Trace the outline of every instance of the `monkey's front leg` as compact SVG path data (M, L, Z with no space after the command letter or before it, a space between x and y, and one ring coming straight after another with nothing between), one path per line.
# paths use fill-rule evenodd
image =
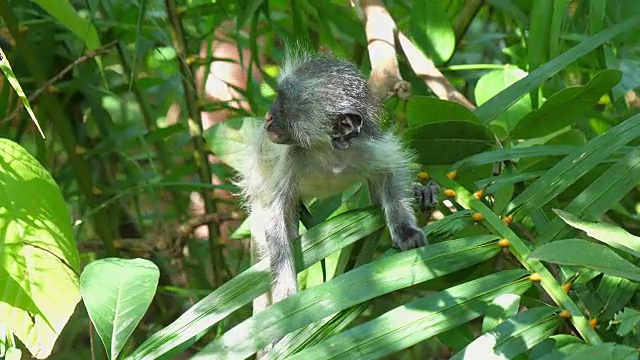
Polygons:
M423 246L428 242L422 230L418 226L411 202L411 192L408 181L409 177L404 171L396 169L377 174L369 181L369 187L373 202L380 204L384 213L386 222L391 234L392 242L394 247L402 251Z

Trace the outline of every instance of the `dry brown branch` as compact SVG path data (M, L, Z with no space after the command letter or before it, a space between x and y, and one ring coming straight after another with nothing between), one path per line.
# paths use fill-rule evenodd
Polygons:
M423 79L428 87L435 93L438 98L459 103L472 110L476 107L449 82L430 59L410 40L401 32L398 35L400 45L414 73Z
M413 71L424 80L427 86L441 99L457 102L470 109L475 109L474 105L450 83L427 56L401 32L397 31L395 22L383 4L381 0L352 0L352 7L360 6L365 17L366 23L365 27L368 43L368 49L372 67L370 83L374 92L385 99L390 95L397 95L404 99L410 97L410 84L402 79L399 70L396 49L396 34L399 43Z
M360 4L364 14L366 23L365 28L368 44L368 48L372 69L369 82L372 89L380 98L385 99L395 95L402 99L408 99L411 92L411 88L410 84L402 79L399 69L396 51L395 40L396 24L380 0L362 0Z

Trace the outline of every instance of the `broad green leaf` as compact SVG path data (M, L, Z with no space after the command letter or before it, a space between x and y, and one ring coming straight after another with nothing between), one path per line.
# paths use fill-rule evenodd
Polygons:
M562 324L563 319L557 316L558 309L554 307L537 307L518 314L506 320L489 332L484 334L475 340L464 350L458 353L451 358L452 360L473 359L512 359L530 349L550 336Z
M562 334L553 335L548 338L537 345L530 351L530 360L538 360L544 357L548 356L552 357L554 353L559 354L558 350L556 350L572 344L579 346L586 346L583 341L576 336ZM551 360L548 357L547 360Z
M455 35L440 1L427 0L414 2L410 20L410 33L412 37L425 54L429 54L435 62L439 64L448 61L452 55L455 48L456 42Z
M602 277L595 292L596 296L602 301L602 305L597 308L589 311L600 313L599 314L598 318L607 319L613 318L615 314L626 306L635 295L640 286L640 284L623 278L608 275L604 274Z
M452 351L459 351L463 349L471 343L476 337L472 329L472 325L468 324L463 324L451 330L445 331L437 335L438 340Z
M584 267L610 275L624 278L636 281L640 281L640 269L623 258L606 246L579 239L568 239L555 241L541 246L532 253L528 258L564 265L579 266Z
M420 162L424 164L437 165L443 165L453 163L471 155L482 152L493 144L494 140L490 131L485 126L468 121L453 120L425 124L409 129L403 134L410 146L417 152Z
M255 118L233 118L217 124L205 131L204 136L210 148L217 157L225 163L241 173L246 172L246 161L251 155L249 144L257 128L264 122Z
M552 133L572 124L577 120L592 111L593 106L597 103L600 98L614 87L620 80L623 73L617 70L608 69L600 72L593 77L586 85L565 88L551 96L540 108L529 113L522 118L513 129L509 135L513 138L530 138L541 137Z
M82 298L88 313L105 347L109 359L117 359L120 352L144 315L155 295L160 273L158 267L151 261L144 259L105 258L92 262L85 267L80 278Z
M602 222L595 223L583 221L572 214L558 209L552 209L567 224L575 228L583 231L589 236L613 247L626 252L636 257L640 257L640 238L629 233L625 230L613 224Z
M531 210L539 208L553 199L582 176L624 145L640 135L640 114L626 120L605 133L593 139L583 146L564 158L516 197L512 202L512 206L519 207L518 213L530 214Z
M242 358L249 356L272 341L311 322L316 321L339 311L387 293L456 271L491 258L500 251L496 243L497 237L492 235L485 235L476 237L449 241L380 258L372 263L361 266L328 282L294 295L273 305L225 333L203 349L194 359L223 357Z
M478 110L482 108L482 104L489 102L498 94L527 76L527 73L516 67L506 67L505 69L492 71L484 75L479 79L474 91L475 97L477 102L480 107L476 110L476 114L485 124L488 123L482 116L478 115ZM491 123L498 136L502 138L508 134L522 117L531 111L531 102L529 97L525 97L516 102L515 105L510 107L500 114L496 114L496 119Z
M197 303L171 324L153 335L126 359L154 359L189 341L211 327L234 311L247 304L270 289L270 274L267 260L260 262L219 287L209 295ZM346 246L380 229L384 224L380 211L370 208L346 212L330 219L310 229L299 238L302 243L302 260L297 270L304 269Z
M289 358L295 360L314 358L323 359L353 359L353 354L358 354L358 358L379 358L393 353L479 317L485 309L487 303L500 294L509 293L522 294L532 283L522 279L526 272L522 270L510 270L494 274L453 287L396 308L373 320L332 337Z
M505 89L497 95L492 97L489 101L483 102L477 101L482 105L477 108L475 113L485 124L491 122L502 113L508 109L526 94L534 90L550 77L554 75L578 59L589 53L605 42L618 35L633 29L640 25L640 16L634 16L623 21L616 23L605 30L595 35L584 40L577 45L533 71L524 78Z
M88 51L97 50L101 45L97 29L93 25L93 24L80 16L69 0L31 0L45 10L63 26L70 30L74 35L84 42Z
M464 120L479 124L481 123L472 111L457 103L436 98L416 95L411 97L408 101L406 111L407 123L410 128L416 127L424 124L443 121L454 120Z
M565 211L581 217L595 219L599 217L610 209L622 199L631 189L635 188L640 180L640 146L638 146L617 162L577 196L564 210ZM556 218L547 225L542 231L538 238L539 243L545 243L566 236L572 229L564 223L562 219Z
M486 311L482 324L482 332L485 333L492 330L506 319L511 317L517 314L520 304L521 296L514 294L504 294L499 296L490 303Z
M638 349L626 345L611 343L605 343L597 345L586 347L572 353L564 358L566 360L582 360L587 359L610 360L638 360Z
M21 146L7 139L0 139L0 245L0 320L26 347L33 356L40 359L49 356L56 340L80 300L78 277L80 269L80 259L74 239L67 207L58 186L46 170Z

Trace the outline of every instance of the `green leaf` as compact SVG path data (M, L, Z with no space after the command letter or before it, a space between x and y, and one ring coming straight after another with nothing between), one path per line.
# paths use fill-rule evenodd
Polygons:
M256 130L264 123L262 120L254 118L233 118L217 124L205 131L204 136L210 148L217 157L225 163L241 173L246 172L246 159L250 158L251 154L249 144L254 135Z
M618 35L633 29L637 27L640 23L640 16L636 16L619 22L594 36L588 38L563 53L532 72L524 78L505 89L488 101L483 103L476 109L475 114L482 119L485 124L491 122L502 113L508 109L521 98L538 87L546 80L578 59L589 53L607 41Z
M480 106L475 113L485 124L488 123L482 116L478 115L478 110L482 108L482 104L492 101L498 94L527 76L527 73L516 67L507 67L504 69L490 72L484 75L479 79L474 91L475 97L477 102ZM531 111L531 102L529 96L521 99L500 114L496 114L497 118L491 122L498 136L502 138L509 133L521 118Z
M480 316L486 307L486 303L502 293L522 293L531 286L531 282L521 280L527 273L522 270L510 270L494 274L438 292L394 309L371 321L332 337L289 358L293 360L314 358L323 359L353 359L353 354L358 354L359 358L373 359L382 357L413 345L423 340L458 326Z
M30 117L36 126L42 138L46 138L35 115L27 97L24 92L12 69L10 64L2 48L0 48L0 68L13 89L15 90L18 96L21 100Z
M485 333L492 330L506 319L511 317L517 314L520 304L521 296L514 294L503 294L494 299L488 307L482 323L482 332Z
M620 148L636 137L640 136L640 114L624 121L604 134L593 139L583 146L564 158L516 197L512 202L512 206L521 207L518 211L519 213L528 214L533 210L541 207L553 199L577 180Z
M632 308L627 307L620 313L615 315L615 321L620 323L618 328L616 332L618 336L625 336L633 331L638 328L638 324L640 324L640 312Z
M578 119L592 111L593 107L599 99L614 87L622 79L622 72L617 70L610 69L599 72L585 85L566 88L556 93L547 100L540 108L529 113L523 117L511 131L510 136L514 138L530 138L541 137L552 133L572 124Z
M593 223L580 220L579 218L567 212L556 209L552 210L567 224L575 228L583 231L589 236L607 244L615 248L626 252L636 257L640 257L640 238L629 233L625 230L613 224L602 222Z
M640 269L623 258L606 246L579 239L568 239L566 240L559 240L542 246L535 250L529 257L531 259L536 259L562 265L580 266L610 275L624 278L636 281L640 281Z
M633 348L625 345L612 343L606 343L587 347L586 347L572 353L564 358L566 360L582 360L587 359L610 360L638 360L638 349Z
M380 258L373 262L359 267L330 281L294 295L273 305L225 333L203 349L194 359L228 356L234 358L245 358L276 339L309 323L323 318L339 311L387 293L435 278L481 262L494 256L500 251L496 243L497 237L492 234L470 238L449 241Z
M586 346L578 337L564 334L560 334L556 335L553 335L536 346L530 351L530 360L539 360L543 358L548 360L555 359L555 354L562 354L557 350L569 345L575 345L579 347ZM563 358L561 355L559 359Z
M451 120L425 124L408 130L403 134L411 147L417 151L420 162L424 164L437 165L451 164L464 158L474 154L479 153L491 146L494 141L491 133L485 126L467 121Z
M481 123L472 111L461 105L461 104L432 97L420 96L411 96L408 101L406 111L407 123L410 128L416 127L424 124L452 120L465 120L479 124Z
M530 157L555 156L560 155L566 155L580 148L572 145L546 145L544 146L520 147L483 152L463 159L452 165L452 170L458 170L464 167L476 167L485 164L489 164L508 160L512 160Z
M153 335L126 359L154 359L165 354L181 344L190 341L228 315L269 290L270 282L270 275L268 261L262 261L225 283L192 307L171 324ZM301 264L297 266L299 271L305 269L311 265L358 240L375 232L383 226L384 222L379 210L368 208L343 213L328 220L310 229L301 236L302 250L303 257Z
M607 275L606 274L602 276L595 293L595 297L602 300L602 304L597 309L589 310L591 313L600 312L598 319L608 319L613 318L615 314L626 306L635 295L640 286L640 284L628 280L623 278Z
M74 8L70 1L66 0L31 0L45 10L62 25L67 28L79 39L86 45L87 51L91 51L100 48L101 45L97 30L92 23L81 17Z
M480 359L512 359L530 349L550 336L562 324L563 320L557 315L558 309L554 307L537 307L518 314L504 321L491 331L484 334L475 340L463 351L458 353L451 358L453 360L459 360L470 357Z
M463 324L451 330L445 331L437 335L438 340L439 340L452 351L459 351L463 349L471 343L476 337L471 329L470 324Z
M53 346L80 299L78 276L80 269L80 259L74 239L67 207L58 186L46 170L21 146L9 140L0 138L0 233L0 319L20 340L34 357L45 358L51 353Z
M129 338L144 315L154 297L159 279L159 270L153 262L143 259L106 258L92 262L86 266L80 278L82 298L93 324L105 347L109 359L116 359Z
M411 36L424 53L429 54L437 64L443 63L450 59L455 48L455 35L443 8L440 1L427 0L414 2L410 20L410 32Z
M578 216L595 219L599 217L610 209L622 199L631 189L635 188L640 180L640 146L638 146L617 162L577 196L564 210ZM564 223L562 219L556 218L547 225L542 231L538 238L539 243L545 243L554 239L558 239L568 234L571 228Z

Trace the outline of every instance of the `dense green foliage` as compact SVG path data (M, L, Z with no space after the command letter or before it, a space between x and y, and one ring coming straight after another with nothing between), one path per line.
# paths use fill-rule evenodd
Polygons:
M640 19L636 0L330 0L148 0L0 0L1 31L0 146L0 359L35 358L77 359L248 358L273 340L285 337L266 358L322 359L424 358L584 359L637 359L640 345L640 237L640 98ZM381 213L370 205L366 187L357 186L340 195L307 203L310 216L303 216L298 263L301 292L251 317L251 301L269 289L270 277L266 262L251 264L246 216L232 181L246 148L244 129L268 111L286 42L352 59L371 80L372 87L386 99L387 122L416 153L415 182L437 181L441 189L439 210L419 219L432 244L400 254L391 248ZM396 26L396 35L380 48L380 35Z

